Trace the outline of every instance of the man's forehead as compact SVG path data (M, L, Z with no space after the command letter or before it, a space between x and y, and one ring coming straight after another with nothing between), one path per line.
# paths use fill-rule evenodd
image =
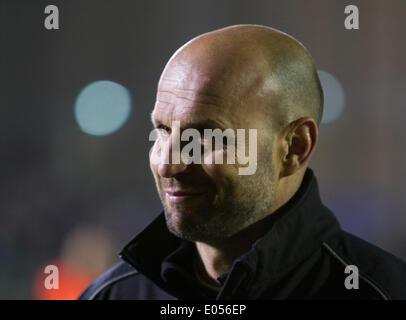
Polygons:
M166 78L162 78L158 87L157 96L157 100L164 103L170 103L180 99L202 104L209 104L218 105L222 102L223 98L221 94L212 89L212 86L206 85L201 81L197 83L193 81L187 82L180 80L182 79Z
M168 122L175 120L189 121L194 123L209 122L210 119L220 122L229 122L225 114L229 114L229 100L226 94L222 94L221 90L214 90L216 79L210 79L202 74L198 77L196 72L189 72L185 73L177 72L166 72L161 78L158 88L155 107L153 114L153 118Z
M182 87L184 83L172 78L162 78L158 89L156 103L152 115L153 123L159 122L169 127L173 121L180 120L182 128L193 127L200 130L203 124L208 128L244 128L257 125L255 122L258 116L263 119L265 115L254 115L263 112L262 107L250 101L247 103L237 97L233 97L233 93L222 95L214 91L209 87L197 88L189 84Z
M157 102L154 109L151 114L151 118L154 124L162 124L170 126L172 121L180 121L181 127L193 127L197 129L212 128L225 128L231 126L232 118L228 115L221 112L221 108L215 105L203 104L194 102L177 104Z

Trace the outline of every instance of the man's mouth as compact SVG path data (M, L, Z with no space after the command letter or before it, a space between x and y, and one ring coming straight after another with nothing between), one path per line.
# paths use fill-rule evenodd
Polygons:
M178 190L174 190L170 189L165 191L166 197L170 202L178 202L195 199L207 194L207 191L194 191Z

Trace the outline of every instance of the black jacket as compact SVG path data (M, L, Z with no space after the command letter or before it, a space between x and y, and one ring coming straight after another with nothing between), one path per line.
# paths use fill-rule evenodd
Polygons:
M163 212L142 232L121 251L120 255L123 260L93 282L80 297L80 299L274 299L406 299L406 263L377 247L342 230L332 212L321 203L317 183L311 169L307 169L301 186L296 194L283 206L273 214L277 218L268 232L254 243L251 250L235 260L231 270L218 278L223 285L219 293L206 289L197 281L193 271L192 258L196 251L193 243L182 240L171 234L166 227ZM354 285L355 270L351 269L348 274L344 272L347 265L355 265L358 270L358 288L347 289L344 284L347 277L351 276L352 280L346 280Z

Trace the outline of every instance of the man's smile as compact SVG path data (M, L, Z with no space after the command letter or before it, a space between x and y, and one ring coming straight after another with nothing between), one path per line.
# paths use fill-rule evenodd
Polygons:
M165 190L166 197L168 201L176 203L188 200L193 200L199 198L208 194L208 192L206 191L190 191L178 189L167 189L169 190Z

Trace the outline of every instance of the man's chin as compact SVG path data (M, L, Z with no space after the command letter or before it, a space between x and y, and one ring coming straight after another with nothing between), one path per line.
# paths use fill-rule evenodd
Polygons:
M188 203L173 203L166 201L164 207L166 216L175 222L180 225L184 223L189 224L198 224L206 222L210 220L210 216L214 215L214 210L211 206L206 203L196 203L192 202Z
M207 217L198 215L199 214L193 215L193 213L169 212L165 211L165 215L167 227L170 232L177 237L187 241L196 242L202 242L210 244L214 244L222 242L226 238L227 232L221 224L215 222Z
M195 226L199 224L199 220L196 213L188 211L180 210L170 210L172 211L165 210L165 215L168 226L171 229L180 231L184 229L193 229L194 227Z
M166 211L165 212L166 223L169 231L176 236L182 239L189 241L199 241L204 238L206 238L204 224L199 218L198 220L197 214L192 212Z

